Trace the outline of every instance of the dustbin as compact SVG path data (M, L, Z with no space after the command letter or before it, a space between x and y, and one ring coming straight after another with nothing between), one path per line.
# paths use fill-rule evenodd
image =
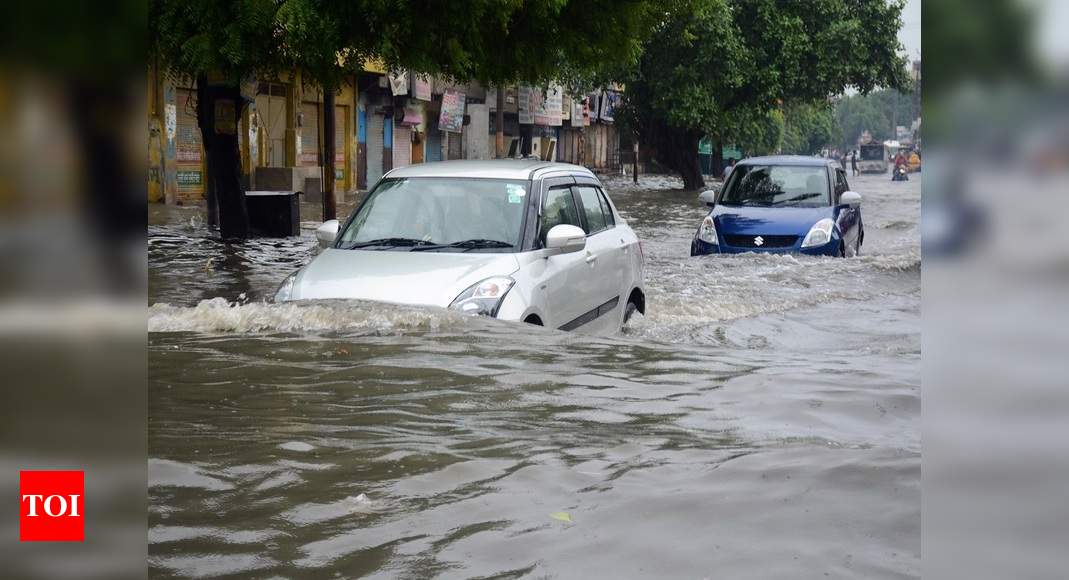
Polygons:
M253 234L260 237L285 237L296 236L300 234L300 214L299 191L246 191L246 199L250 228Z

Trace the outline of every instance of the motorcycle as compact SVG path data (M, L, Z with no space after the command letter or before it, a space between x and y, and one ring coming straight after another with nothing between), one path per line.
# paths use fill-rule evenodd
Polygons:
M899 165L894 168L892 177L892 181L907 181L909 180L907 168L903 165Z

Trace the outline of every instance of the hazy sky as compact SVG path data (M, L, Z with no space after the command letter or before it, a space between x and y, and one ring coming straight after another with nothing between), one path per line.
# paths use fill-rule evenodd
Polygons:
M910 61L921 59L921 0L908 0L902 14L903 25L898 34L898 39L904 47Z

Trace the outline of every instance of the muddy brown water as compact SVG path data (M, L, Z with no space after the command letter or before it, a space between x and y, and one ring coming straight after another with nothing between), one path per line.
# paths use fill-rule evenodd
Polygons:
M149 565L153 576L445 578L737 578L914 577L920 574L920 179L894 184L884 175L851 179L862 196L867 239L861 256L850 260L760 255L689 257L689 242L704 209L671 178L649 176L637 187L622 179L607 179L611 197L642 239L647 260L648 314L614 336L588 336L427 310L345 302L293 305L264 304L284 276L312 257L312 230L300 238L225 245L205 234L202 209L156 207L150 212Z

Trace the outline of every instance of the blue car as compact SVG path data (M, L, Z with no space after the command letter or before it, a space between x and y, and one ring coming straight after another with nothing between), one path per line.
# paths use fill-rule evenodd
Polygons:
M698 228L691 245L691 256L720 253L762 252L767 253L796 253L845 257L859 254L864 237L859 194L850 190L845 172L836 162L821 158L794 156L770 156L746 159L738 163L730 173L719 193L706 190L698 198L712 208Z

